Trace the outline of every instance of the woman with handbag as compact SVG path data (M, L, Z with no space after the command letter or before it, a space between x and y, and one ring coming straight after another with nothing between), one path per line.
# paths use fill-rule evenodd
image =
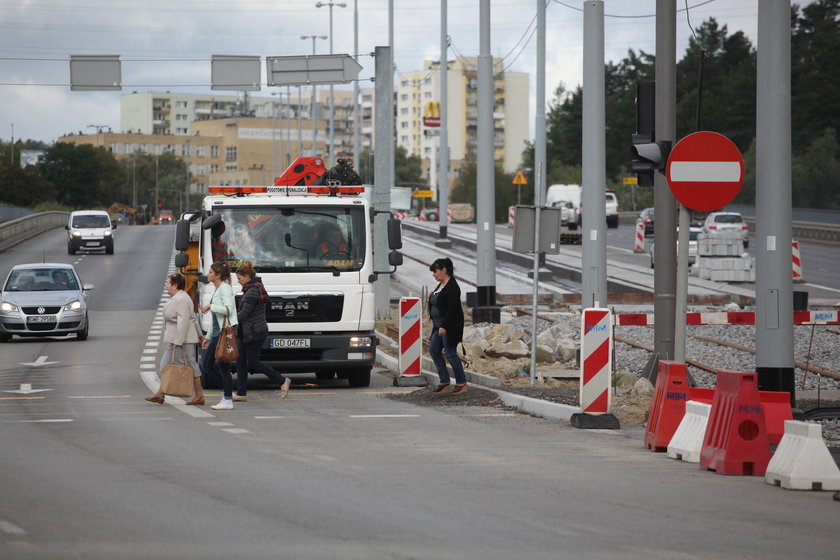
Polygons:
M227 263L223 261L217 261L210 266L207 276L208 281L214 285L216 289L209 303L201 308L202 313L212 312L213 325L210 340L201 344L204 350L203 361L204 371L215 377L223 392L223 396L219 403L210 407L216 410L233 410L232 385L229 370L229 360L236 358L231 358L221 361L217 355L222 353L219 349L223 350L228 346L225 340L228 335L227 331L236 327L238 323L236 313L233 291L230 282L230 271Z
M268 328L265 310L269 297L250 262L245 261L236 269L236 277L242 289L242 294L237 307L237 316L239 324L239 334L238 341L240 358L237 363L237 394L233 397L234 401L246 401L248 371L262 373L280 384L280 399L287 396L291 383L291 379L282 375L269 365L260 360L260 352L264 342L268 335Z
M448 258L439 258L432 263L429 268L438 284L429 296L429 310L432 323L432 331L429 343L430 356L435 364L439 378L439 384L431 391L436 395L454 395L465 394L468 390L463 364L457 353L457 344L463 340L464 316L460 296L460 288L454 276L453 262ZM452 387L445 361L449 360L457 383Z
M205 400L200 381L200 371L195 359L196 351L196 344L204 340L203 336L195 318L192 298L184 291L185 283L185 278L180 273L168 276L166 290L171 297L163 307L163 313L165 324L163 339L166 344L160 364L160 376L163 380L163 372L167 364L176 362L178 354L181 354L180 364L191 367L195 373L193 380L194 396L186 405L203 405ZM162 383L156 392L144 400L161 404L165 403Z

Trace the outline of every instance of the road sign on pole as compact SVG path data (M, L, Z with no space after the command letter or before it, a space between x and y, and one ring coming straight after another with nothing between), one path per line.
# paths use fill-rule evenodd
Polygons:
M527 180L521 170L519 171L518 171L515 177L512 182L513 185L527 185Z
M666 176L670 189L677 200L688 208L699 211L713 211L723 207L734 199L741 187L744 177L744 166L743 159L736 145L723 135L713 132L703 131L687 135L675 145L668 159L666 170Z

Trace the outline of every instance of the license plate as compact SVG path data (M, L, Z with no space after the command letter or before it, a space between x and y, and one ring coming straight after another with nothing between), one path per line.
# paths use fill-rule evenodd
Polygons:
M86 242L85 245L88 246L97 246L101 243L97 242Z
M270 348L276 349L283 348L310 348L310 339L302 338L288 339L272 338L270 341Z
M55 322L55 317L51 316L29 316L26 320L30 323L51 323Z

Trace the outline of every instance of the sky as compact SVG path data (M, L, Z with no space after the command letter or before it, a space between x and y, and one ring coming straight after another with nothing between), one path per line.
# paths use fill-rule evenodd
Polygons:
M0 137L7 142L12 138L40 140L49 143L68 133L94 133L97 125L120 131L120 96L137 91L166 91L210 94L211 55L256 55L260 57L311 54L313 41L301 35L330 35L330 7L317 8L315 0L0 0ZM546 75L546 102L561 82L570 90L582 82L583 0L547 0ZM533 122L536 75L535 20L537 0L491 0L491 41L493 58L504 57L506 69L531 75L531 118ZM332 46L334 53L354 54L354 5L359 17L360 88L373 87L374 64L371 55L375 47L388 45L388 0L341 0L333 9ZM424 60L440 59L440 0L394 0L394 55L398 73L421 70ZM631 50L655 53L655 0L605 0L605 60L618 62ZM123 91L83 92L70 90L69 55L120 55L122 62ZM758 0L687 0L691 23L695 27L712 16L731 33L741 29L755 46ZM448 58L478 56L479 1L475 0L448 0L448 33L452 46ZM685 15L686 0L674 0L679 10L677 17L677 60L683 56L691 33ZM316 39L317 54L328 54L331 40ZM264 85L258 96L269 96L274 89Z

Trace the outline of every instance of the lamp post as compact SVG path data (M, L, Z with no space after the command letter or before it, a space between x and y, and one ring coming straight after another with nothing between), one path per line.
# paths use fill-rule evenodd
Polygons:
M329 140L327 161L328 161L327 168L334 162L334 117L335 113L334 100L334 87L331 83L330 88L329 102L330 106L329 119ZM336 2L331 1L327 2L317 2L315 6L319 8L326 6L329 7L329 32L330 50L329 54L333 54L333 7L336 6L344 8L348 5L343 2Z
M315 114L316 94L316 86L313 84L312 89L311 104L310 108L311 130L312 135L311 148L312 156L317 155L316 150L316 138L317 134ZM312 39L312 54L316 55L316 39L327 39L327 35L301 35L301 40Z

